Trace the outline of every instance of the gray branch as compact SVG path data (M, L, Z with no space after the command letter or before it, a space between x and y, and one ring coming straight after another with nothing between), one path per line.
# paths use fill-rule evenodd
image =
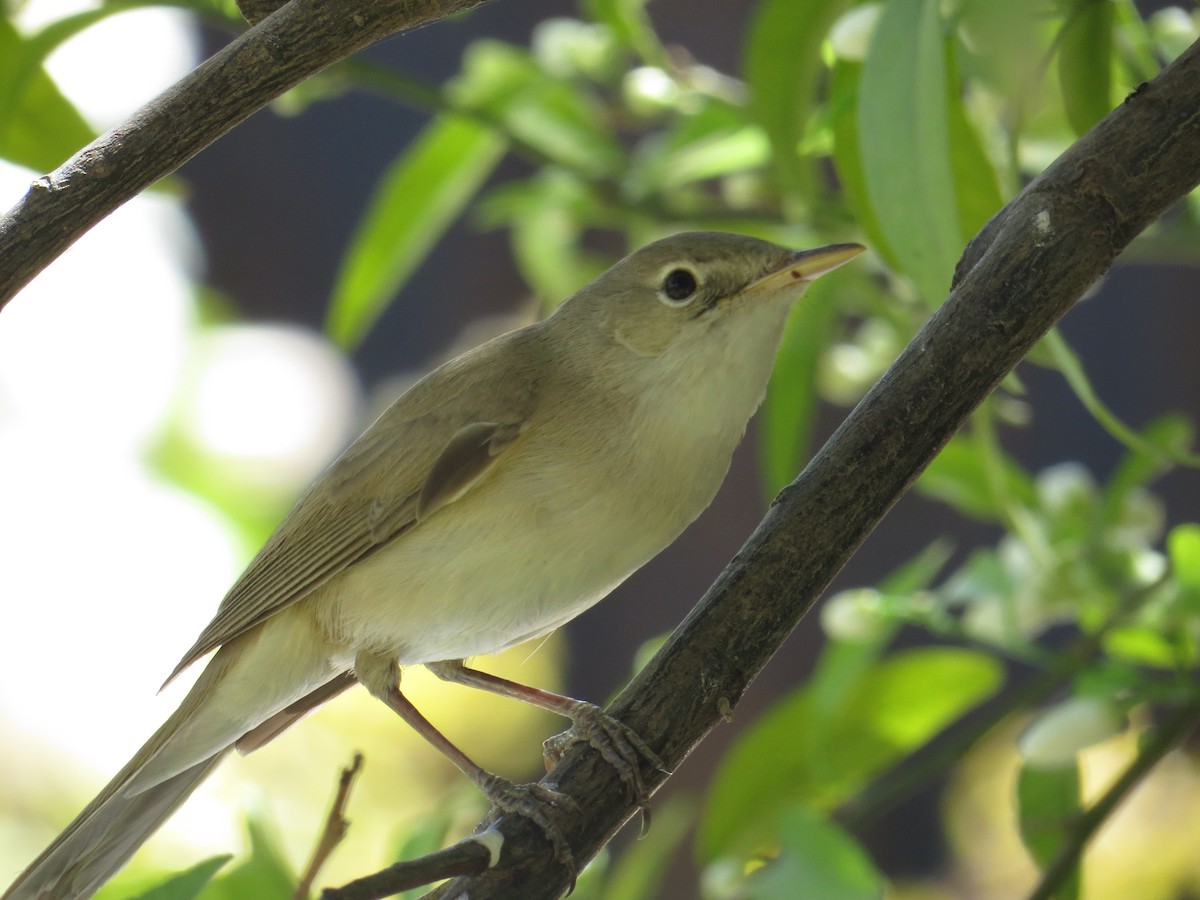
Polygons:
M36 180L25 195L0 221L0 310L28 282L90 228L135 195L172 172L219 137L295 85L341 59L385 37L480 5L487 0L292 0L224 48L150 103L70 158L55 171Z
M672 769L737 704L751 682L873 528L972 412L1113 261L1135 236L1200 182L1200 45L1195 45L1088 133L1005 207L967 248L948 300L794 482L778 495L763 522L663 648L611 706L609 711L637 731ZM583 815L551 811L580 861L589 860L637 810L618 776L589 748L577 747L544 779L577 800ZM478 876L457 879L435 892L436 896L522 900L561 897L571 882L538 829L522 818L504 816L494 824L505 837L499 865ZM658 787L668 776L645 767L642 774L649 786Z

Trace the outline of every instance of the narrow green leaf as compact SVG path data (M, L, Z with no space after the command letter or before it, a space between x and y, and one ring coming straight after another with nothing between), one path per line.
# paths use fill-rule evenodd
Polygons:
M1200 467L1200 455L1169 445L1154 445L1121 421L1107 407L1096 393L1086 373L1080 360L1056 327L1046 334L1038 346L1047 352L1054 366L1064 377L1082 404L1108 433L1127 447L1190 467Z
M1109 524L1115 522L1121 511L1124 498L1133 490L1146 485L1166 472L1171 466L1170 459L1172 455L1187 451L1194 439L1195 427L1187 417L1182 415L1166 415L1152 421L1143 428L1140 434L1144 443L1154 449L1149 451L1141 447L1130 447L1105 486L1104 505L1104 521Z
M259 815L252 815L246 820L251 849L249 857L223 876L210 882L205 894L205 900L242 900L252 897L256 900L290 900L297 881L296 875L289 868L267 822Z
M808 453L818 404L816 381L821 356L828 345L836 319L836 292L830 289L828 282L816 281L789 315L761 415L760 457L767 498L772 497L795 477Z
M859 147L869 201L897 259L928 302L939 302L949 289L952 274L964 243L959 225L949 133L947 61L938 0L894 0L886 5L874 33L859 85L858 122Z
M960 82L953 44L946 41L946 57L948 62L947 93L947 125L960 237L968 238L979 232L1004 203L997 172L985 151L975 128L967 118L965 105L960 96Z
M1018 811L1021 836L1032 857L1044 869L1055 858L1076 818L1081 814L1079 786L1080 774L1076 764L1052 769L1041 769L1023 766L1019 775L1017 789ZM1059 900L1076 900L1080 891L1080 874L1077 866L1074 873L1055 896Z
M94 138L95 133L42 68L40 57L7 20L0 20L0 157L38 171L50 171Z
M609 876L598 894L598 900L626 900L630 898L649 898L659 896L661 883L666 875L667 869L679 846L695 822L695 802L691 797L676 794L654 810L653 826L639 841L629 844L617 858Z
M999 454L997 458L989 458L977 444L964 435L956 435L937 456L918 480L916 487L922 493L946 503L962 513L986 521L1003 521L1005 517L1002 503L1007 500L1030 506L1035 502L1036 496L1032 480L1015 461L995 450L993 455ZM988 469L996 466L999 477L999 497L993 485L995 478Z
M1111 111L1114 7L1111 0L1076 0L1059 34L1058 72L1067 119L1076 134L1081 135Z
M1170 561L1172 574L1185 594L1184 599L1186 604L1193 609L1200 607L1200 542L1200 524L1186 523L1173 528L1168 535L1166 543Z
M765 0L758 5L749 27L743 67L750 92L750 110L770 140L779 180L784 193L802 206L812 202L818 182L812 163L799 157L798 147L804 136L815 100L819 76L822 70L820 46L833 23L849 4L849 0L797 3L793 0Z
M194 900L213 877L232 857L231 855L220 855L208 859L170 877L156 886L138 895L135 900Z
M863 66L859 63L839 60L832 69L830 93L830 127L834 138L833 159L846 202L869 244L892 268L899 270L901 266L898 256L891 247L877 216L869 195L860 150L858 116L859 88Z
M447 97L454 105L495 123L505 133L546 158L588 178L614 177L624 164L624 152L611 130L608 118L594 95L577 83L551 76L538 66L527 51L500 41L482 40L473 43L466 52L462 72L447 88Z
M621 42L633 50L644 62L661 68L670 65L670 57L661 43L645 8L647 0L584 0L582 5L588 16L594 21L609 26Z
M746 852L772 835L784 807L798 802L821 811L831 809L861 789L873 776L928 741L955 718L993 693L1002 681L1002 667L990 656L954 648L927 648L902 652L864 668L854 679L842 679L839 703L829 703L830 691L816 684L798 691L778 703L743 735L723 761L709 794L697 837L700 857L709 861L723 854Z
M876 900L883 895L884 879L860 844L842 828L800 805L792 805L781 813L778 832L780 851L778 857L753 873L749 879L747 896L753 900L793 900L797 898L820 898L824 900Z
M495 131L458 116L446 115L432 122L403 155L391 164L375 193L347 251L332 294L325 326L330 336L344 348L356 345L486 179L504 153L505 142Z

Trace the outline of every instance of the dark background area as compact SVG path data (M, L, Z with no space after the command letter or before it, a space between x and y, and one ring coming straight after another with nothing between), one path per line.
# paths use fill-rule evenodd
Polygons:
M317 103L295 118L260 112L191 162L181 172L193 189L190 207L207 250L207 282L230 298L248 319L298 322L319 329L342 253L379 174L427 122L427 115L368 94L354 94L333 103ZM1188 267L1131 265L1115 268L1103 286L1064 320L1065 335L1081 356L1100 396L1123 420L1136 427L1173 408L1200 415L1198 354L1200 270ZM753 529L764 511L752 428L714 505L680 540L605 600L566 627L571 650L568 693L601 702L625 682L640 644L676 626ZM468 223L456 225L404 289L353 358L366 388L399 371L425 368L474 317L515 308L526 297L503 232L480 232ZM1059 375L1026 364L1019 370L1035 415L1030 427L1005 431L1006 446L1032 470L1068 459L1081 460L1103 481L1123 451L1085 411ZM526 46L533 25L546 17L575 15L574 6L560 0L528 0L486 5L472 14L387 41L369 52L372 57L434 83L456 73L464 47L478 37L493 37ZM965 521L912 493L898 505L843 571L834 588L872 584L939 536L951 536L962 553L997 536L993 530ZM665 43L682 45L698 60L736 76L750 3L709 3L657 0L649 9ZM929 872L941 859L936 786L872 826L866 837L875 861L890 875ZM815 615L806 618L737 709L737 723L752 722L775 698L798 685L810 669L822 637ZM738 726L716 730L666 787L700 794ZM1159 485L1172 521L1198 519L1200 478L1178 471ZM499 168L494 184L525 174L524 163L510 159ZM818 441L834 429L843 411L825 409L818 430ZM670 896L693 896L682 876L672 881ZM204 52L212 53L228 36L208 32Z

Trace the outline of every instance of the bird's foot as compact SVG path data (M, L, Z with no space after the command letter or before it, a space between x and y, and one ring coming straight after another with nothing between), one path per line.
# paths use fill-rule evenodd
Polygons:
M669 774L667 766L636 732L592 703L576 700L568 715L574 724L571 729L547 739L543 746L548 769L558 762L570 747L577 743L586 743L599 751L603 759L616 770L638 805L642 818L642 834L648 830L650 822L649 796L641 772L641 760L646 760L662 772Z
M553 847L556 860L569 870L573 882L578 872L574 855L563 832L551 818L547 810L547 805L560 807L573 814L580 813L579 806L570 796L538 783L526 783L518 784L495 774L487 773L477 784L495 807L503 812L518 815L531 821L544 833Z

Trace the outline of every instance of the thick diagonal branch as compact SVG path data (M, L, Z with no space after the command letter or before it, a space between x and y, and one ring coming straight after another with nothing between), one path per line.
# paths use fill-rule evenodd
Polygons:
M385 37L482 4L485 0L291 0L115 128L75 154L55 171L36 180L25 195L0 221L0 309L30 280L92 226L142 190L167 175L240 122L301 81L354 52Z
M722 719L857 547L980 402L1110 265L1118 253L1146 226L1200 183L1200 45L1196 45L1080 140L997 215L969 247L948 300L796 480L781 493L754 534L667 643L608 710L639 733L672 769ZM585 814L556 816L579 861L590 859L637 809L618 777L590 748L574 749L545 779L577 800ZM452 881L438 895L530 900L562 896L571 877L556 864L544 838L525 820L504 816L495 825L505 837L500 863L480 876ZM658 786L667 776L648 767L642 773L648 786Z

